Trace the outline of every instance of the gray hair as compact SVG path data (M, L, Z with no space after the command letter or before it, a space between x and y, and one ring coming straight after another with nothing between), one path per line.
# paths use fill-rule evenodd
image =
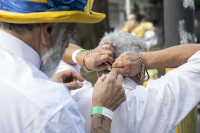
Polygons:
M31 31L35 28L39 27L39 24L17 24L4 22L0 22L0 27L13 31L19 33L23 33L25 31Z
M118 58L121 55L126 52L146 52L148 51L147 47L142 39L139 38L127 32L123 32L116 31L109 33L105 33L105 35L101 40L99 44L99 45L103 43L105 41L109 41L113 42L116 46L114 47L115 53L114 59ZM108 72L108 70L103 71L99 72L100 74L100 75L104 73L104 74Z

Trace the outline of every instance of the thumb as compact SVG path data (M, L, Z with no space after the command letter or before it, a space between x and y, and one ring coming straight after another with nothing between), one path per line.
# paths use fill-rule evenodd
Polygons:
M83 83L79 82L73 82L69 83L65 83L64 85L70 90L75 90L83 87Z
M98 82L102 83L106 78L107 76L106 75L102 75L102 76L98 78L97 82Z
M98 71L107 70L111 69L111 66L103 64L102 64L98 66L97 67Z

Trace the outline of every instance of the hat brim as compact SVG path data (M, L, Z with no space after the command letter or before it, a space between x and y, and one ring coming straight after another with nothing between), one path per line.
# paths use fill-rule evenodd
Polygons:
M29 13L28 14L9 12L0 10L0 21L1 21L9 23L23 24L38 23L47 23L64 22L68 22L87 23L97 23L103 20L106 16L105 14L93 12L90 14L84 12L78 11L59 11L47 12Z

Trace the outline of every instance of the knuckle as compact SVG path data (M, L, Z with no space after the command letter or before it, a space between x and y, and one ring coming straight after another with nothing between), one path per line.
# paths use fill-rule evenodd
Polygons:
M127 57L129 56L129 53L127 52L123 54Z
M131 72L132 71L128 70L124 73L127 75L131 73Z
M109 59L109 57L110 56L106 55L104 57L105 61L107 59Z
M121 75L117 75L120 77L118 78L123 78L123 76Z
M126 95L123 96L123 101L126 101Z
M110 43L109 45L108 43L107 48L110 49L111 47Z
M111 55L114 53L112 51L108 51L108 54Z
M116 86L117 89L121 89L122 85L119 83L117 83Z
M132 65L131 61L128 61L126 64L126 66L130 67Z
M109 79L108 77L108 82L114 82L115 78L114 80L114 77L110 77Z
M125 89L122 88L122 93L124 96L125 93Z

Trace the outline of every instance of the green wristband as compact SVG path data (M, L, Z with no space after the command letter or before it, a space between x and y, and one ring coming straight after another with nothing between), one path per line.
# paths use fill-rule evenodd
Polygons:
M79 51L83 51L87 49L78 49Z
M100 106L96 106L92 108L91 112L91 116L95 114L100 114L105 116L111 119L112 121L113 114L114 113L110 110L104 107Z

